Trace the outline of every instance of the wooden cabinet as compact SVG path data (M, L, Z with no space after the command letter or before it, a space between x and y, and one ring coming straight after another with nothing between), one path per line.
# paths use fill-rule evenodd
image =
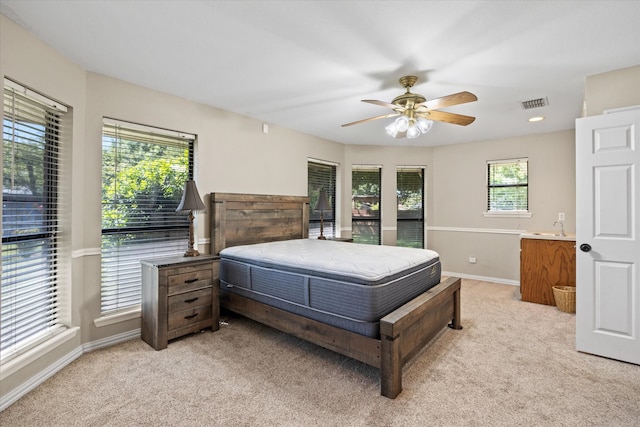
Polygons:
M142 275L142 324L141 333L142 339L155 349L160 350L166 348L169 340L210 327L214 331L219 330L219 256L203 256L187 258L183 257L153 259L141 261Z
M552 286L576 286L576 254L575 241L546 239L521 238L520 283L521 300L550 305L555 305L555 301Z

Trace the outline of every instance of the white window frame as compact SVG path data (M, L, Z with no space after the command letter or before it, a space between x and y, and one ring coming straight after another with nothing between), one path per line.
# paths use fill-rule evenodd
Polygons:
M493 164L505 164L525 162L527 163L527 200L528 210L488 210L483 212L483 216L487 218L530 218L532 215L529 205L529 193L528 189L529 175L528 158L524 157L522 158L518 158L495 160L490 160L486 162L486 173L487 173L485 182L487 187L486 188L487 200L486 198L487 208L490 203L489 197L489 167Z
M124 226L102 228L103 244L101 250L102 255L101 266L102 271L101 290L101 317L95 320L94 324L99 327L134 318L139 316L141 300L141 274L139 264L141 260L157 257L182 256L187 247L188 235L188 222L185 214L181 220L176 212L176 218L166 230L161 227L153 227L146 231L141 228L142 224L134 225L130 229ZM105 147L105 137L113 138L115 142L119 138L111 133L121 130L130 137L122 137L123 141L140 141L150 144L157 140L159 145L192 146L189 156L189 168L186 179L192 179L194 173L196 135L104 117L103 122L103 151ZM104 244L105 236L110 236L117 242L118 234L136 236L132 241L148 232L152 239L143 253L137 254L132 245L126 242L113 244L114 249L105 249ZM171 233L165 244L159 244L154 234ZM182 244L178 233L187 233ZM102 183L104 186L104 164ZM176 223L181 223L178 229ZM120 262L121 257L125 262Z
M66 280L65 268L66 262L61 255L68 245L63 229L61 211L63 203L61 189L66 181L65 164L62 160L67 149L69 127L68 108L64 105L6 78L3 81L3 93L12 93L11 97L3 94L3 141L22 141L26 138L34 143L38 142L37 127L33 126L31 131L24 129L25 135L4 134L4 122L20 123L27 128L32 124L42 124L38 119L40 114L45 114L45 140L45 152L52 151L53 157L45 156L44 177L36 177L49 183L43 194L47 206L44 219L35 223L40 229L31 239L25 234L26 239L19 237L14 241L27 243L45 239L51 248L44 254L50 268L44 270L49 278L45 282L40 270L36 271L33 265L27 266L28 272L23 271L17 261L14 265L10 251L5 254L3 245L2 287L7 286L0 299L3 304L2 314L9 317L0 322L0 327L11 328L2 331L3 339L9 338L13 343L4 347L0 355L0 362L2 366L1 379L24 366L37 355L42 354L75 334L77 328L68 329L68 300L64 298L63 284ZM20 321L11 316L15 309L18 316L20 310L29 316ZM23 284L29 282L28 294L22 291L26 288L19 286L13 291L10 286ZM27 227L31 227L32 219L27 219ZM4 236L4 229L3 238L13 241L10 235ZM15 132L17 127L9 126ZM12 304L13 300L18 301L17 305ZM43 297L49 295L48 300Z

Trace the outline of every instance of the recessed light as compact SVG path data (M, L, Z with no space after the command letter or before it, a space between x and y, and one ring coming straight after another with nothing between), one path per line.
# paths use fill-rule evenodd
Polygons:
M541 121L545 119L545 117L541 116L535 116L537 117L532 117L527 120L530 122L536 122Z

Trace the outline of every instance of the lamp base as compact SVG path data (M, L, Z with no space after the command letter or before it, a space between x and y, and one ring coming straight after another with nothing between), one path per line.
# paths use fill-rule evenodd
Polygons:
M200 256L200 254L198 250L194 249L188 249L183 256L186 257L193 257Z
M319 235L317 239L322 240L326 240L326 237L325 237L321 235L320 237Z
M188 248L183 257L194 257L200 255L197 249L195 249L194 230L193 222L194 218L193 212L191 209L189 212L189 239Z

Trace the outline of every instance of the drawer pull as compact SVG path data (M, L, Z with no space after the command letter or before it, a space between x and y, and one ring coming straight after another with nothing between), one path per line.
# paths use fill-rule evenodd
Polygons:
M192 278L194 279L190 279L183 281L187 284L190 284L198 281L198 278Z
M197 314L199 313L195 313L191 315L189 315L184 317L184 319L191 319L199 315Z
M196 301L200 298L197 297L193 297L195 298L192 298L184 300L185 303L191 303Z

